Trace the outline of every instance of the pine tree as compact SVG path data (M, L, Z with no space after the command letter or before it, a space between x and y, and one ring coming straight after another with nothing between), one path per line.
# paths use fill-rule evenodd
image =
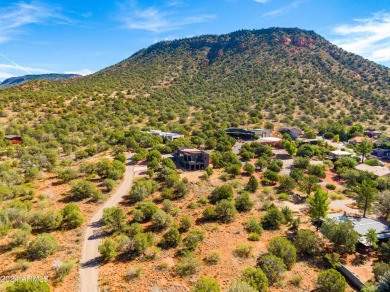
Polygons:
M317 221L317 231L319 228L320 222L320 218L326 216L328 210L329 202L327 202L328 198L328 193L319 188L315 190L315 192L313 197L308 197L308 202L310 206L310 217L315 221Z

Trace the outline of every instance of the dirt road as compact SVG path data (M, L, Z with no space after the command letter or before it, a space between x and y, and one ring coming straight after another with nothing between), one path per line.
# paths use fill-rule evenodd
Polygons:
M99 292L99 266L100 262L98 248L101 240L104 236L101 230L103 209L109 207L115 206L121 201L123 197L127 195L133 180L134 174L134 166L130 164L131 154L126 155L126 170L123 181L119 187L115 192L94 215L85 231L82 250L82 254L80 272L80 292Z

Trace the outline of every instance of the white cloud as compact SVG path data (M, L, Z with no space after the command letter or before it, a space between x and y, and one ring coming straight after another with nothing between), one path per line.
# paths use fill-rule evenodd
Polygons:
M87 69L79 69L81 70L77 70L64 72L66 74L78 74L83 76L88 75L94 73L94 71Z
M29 3L23 2L14 3L8 6L0 8L0 43L8 41L13 39L18 34L22 33L21 29L26 25L40 23L49 21L52 23L62 24L71 23L69 19L63 16L58 8L49 6L33 1Z
M264 13L263 16L269 17L273 17L282 15L287 13L294 9L298 8L300 5L302 3L307 0L294 0L293 2L287 5L281 7L277 9Z
M390 13L379 12L372 15L372 17L361 19L354 19L353 24L345 24L334 27L333 33L338 36L336 39L332 40L335 44L346 50L360 55L370 60L384 64L388 66L390 65Z
M207 22L215 18L215 15L209 14L205 14L186 16L181 16L178 11L172 10L172 2L169 9L165 9L165 11L156 7L148 7L144 9L139 8L135 0L128 5L121 5L121 14L120 19L124 24L124 28L131 29L144 30L154 32L165 32L175 30L187 25L199 23Z
M39 68L21 66L17 64L15 65L8 64L4 64L0 63L0 80L3 80L11 77L27 75L36 74L40 74L51 73L45 69Z
M253 0L256 2L261 3L265 3L270 1L268 0Z

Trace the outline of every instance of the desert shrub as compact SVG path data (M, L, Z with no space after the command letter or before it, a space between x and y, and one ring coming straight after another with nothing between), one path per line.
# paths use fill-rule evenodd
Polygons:
M82 173L86 173L84 174L90 175L94 174L96 171L96 165L95 163L86 161L87 162L84 162L80 165L79 170Z
M319 178L325 178L326 176L325 170L323 165L317 164L315 165L309 165L308 168L308 174L310 175L314 175L318 177Z
M302 157L295 157L293 163L294 167L301 169L305 169L309 166L310 162L310 158Z
M73 181L71 188L71 192L75 198L76 199L80 200L91 197L96 196L96 195L99 191L93 183L89 181L83 180Z
M142 212L143 218L144 219L140 222L149 220L152 218L153 214L159 210L158 206L156 205L151 201L145 200L146 201L138 202L135 206L137 210ZM136 220L139 222L141 221Z
M295 247L296 247L298 253L303 254L313 255L315 254L319 251L320 247L320 240L317 234L314 232L310 230L304 230L302 229L297 232L294 242Z
M271 206L267 211L266 215L262 218L262 226L267 229L277 229L281 226L280 225L284 223L285 219L282 212L279 211L276 206Z
M68 182L77 178L79 174L78 173L77 171L71 168L65 168L67 169L60 170L57 175L59 179L63 181L64 182Z
M290 198L289 194L285 193L280 193L278 196L279 200L288 201Z
M326 186L327 189L331 190L335 190L336 189L336 185L329 183L327 183Z
M200 229L191 229L188 234L186 238L184 239L183 243L187 250L195 250L196 248L201 242L204 238L204 231Z
M172 227L163 235L164 243L167 247L175 247L179 245L181 241L181 235L179 231L176 227Z
M196 273L201 263L199 259L195 256L191 254L189 254L184 257L181 260L175 267L175 270L178 275L182 277L192 275Z
M66 228L71 229L76 228L82 225L84 221L84 218L79 207L79 206L74 203L69 203L61 210L63 219L62 221L63 225L65 225Z
M213 170L212 167L209 166L205 168L205 170L208 176L211 176L213 174Z
M240 280L235 280L229 288L228 292L256 292L259 290L257 290L251 286L251 285L244 281Z
M390 271L388 271L382 276L381 276L378 282L378 288L377 286L378 292L386 292L390 291Z
M212 192L210 196L209 195L210 202L215 203L218 201L225 199L226 200L232 200L233 198L233 188L229 185L222 185L220 186L215 188Z
M253 248L253 245L244 243L240 243L236 245L236 248L234 252L237 256L242 257L249 257Z
M216 250L211 250L213 251L209 251L204 260L207 264L214 265L219 264L221 260L222 254L220 251Z
M116 182L115 180L108 178L104 180L103 185L106 189L108 193L109 192L113 190L115 188Z
M270 185L274 184L279 181L280 177L279 174L271 170L267 169L263 174L263 176L262 183L266 185Z
M13 282L6 286L5 291L8 292L21 292L28 291L34 292L32 291L46 292L50 292L51 290L50 285L46 282L42 282L30 280L26 281L18 280L20 281L17 281Z
M158 210L153 214L152 219L153 227L157 229L160 229L167 228L172 222L173 221L171 216L166 213L166 212L162 210Z
M245 163L243 167L243 170L250 175L252 175L255 171L255 167L254 165L249 163Z
M143 232L143 228L141 224L137 222L131 224L130 225L125 227L124 230L130 237L132 237L137 234Z
M146 179L140 179L135 181L130 191L131 199L137 202L142 200L149 196L156 190L157 186L155 181Z
M24 174L25 179L27 182L31 182L39 178L40 174L38 169L33 167L26 169L26 170Z
M191 217L187 215L185 216L183 216L182 220L181 218L180 229L181 232L185 232L189 230L191 228L192 224Z
M334 269L339 268L341 265L339 261L340 259L340 255L337 253L331 252L333 253L328 253L324 255L324 258L330 266Z
M132 280L140 277L143 270L142 267L130 267L128 272L126 276L126 278L129 282L130 281Z
M290 278L290 282L295 286L297 287L301 285L300 284L302 280L302 276L300 275L295 275Z
M344 277L337 271L333 269L328 270L320 272L318 276L317 282L319 290L319 291L324 292L344 292L346 287L346 281Z
M207 220L213 220L215 219L217 215L215 209L216 208L211 207L207 207L203 212L202 214L204 219Z
M98 249L103 261L106 262L111 260L116 257L117 253L118 244L114 240L110 238L106 238L101 245L99 245Z
M276 173L280 172L281 168L278 164L272 161L268 166L267 169L268 170L272 171Z
M259 241L261 237L260 234L256 233L252 233L248 236L248 240L253 241Z
M147 250L147 248L153 245L154 241L154 234L152 233L138 233L133 236L133 245L132 249L137 253L139 254Z
M120 153L115 155L114 160L117 160L121 162L121 163L125 163L126 161L126 156L123 154Z
M262 270L267 277L269 284L271 285L277 281L279 280L282 275L286 270L286 266L281 258L271 254L266 254L264 255L263 255L258 259L257 264Z
M122 234L115 238L115 239L117 243L117 251L120 252L124 252L128 251L131 247L133 242L132 241L129 237L130 236L124 235L126 234Z
M28 229L17 229L11 236L12 239L11 246L23 246L27 245L27 243L31 235L31 227Z
M295 180L290 176L281 175L279 181L280 183L278 188L279 192L286 193L291 193L297 185Z
M168 158L164 158L163 157L162 162L163 167L167 167L171 169L176 169L176 165L175 164L172 160L173 159Z
M267 291L268 287L268 280L266 276L263 271L259 268L254 268L250 267L243 270L242 273L240 280L241 280L247 283L257 291Z
M256 233L260 235L262 234L263 230L262 226L256 217L250 217L244 224L244 228L249 232Z
M150 247L146 249L144 253L145 259L150 260L154 260L161 257L161 248L160 248L156 246L150 246Z
M37 235L37 236L29 245L27 251L28 256L32 259L42 259L48 257L48 256L53 254L57 251L58 247L58 245L54 237L49 234L45 233L44 233Z
M218 283L216 280L206 277L202 277L195 282L194 287L191 291L192 292L219 292L221 291Z
M376 262L373 267L373 271L375 278L376 281L379 281L380 277L382 277L385 273L386 271L390 271L390 265L389 263L381 262Z
M55 269L55 282L58 283L63 281L66 276L70 274L71 270L73 269L75 265L74 261L70 260L69 260L64 263L62 263L54 267Z
M290 268L295 264L296 260L296 249L294 245L288 240L285 238L279 237L275 237L273 238L272 238L268 245L268 251L272 254L279 258L281 258L288 269L292 269Z
M104 224L116 231L117 231L121 230L124 224L125 215L122 209L121 209L117 207L111 207L107 208L103 208L103 214L102 219Z
M218 219L222 222L227 223L232 222L236 218L237 212L234 201L224 199L219 201L218 200L215 210L216 215Z
M233 178L234 177L240 174L241 172L241 165L233 164L229 164L227 165L226 165L225 169L226 173L230 174Z
M236 209L240 212L248 212L252 209L254 205L253 201L251 201L250 196L250 194L246 192L241 192L241 194L237 197L235 201L235 205Z
M255 177L252 174L251 176L246 187L246 190L251 192L254 193L255 193L258 188L259 184Z
M61 226L63 219L62 213L53 211L48 211L41 217L40 224L41 228L42 228L46 230L54 230Z

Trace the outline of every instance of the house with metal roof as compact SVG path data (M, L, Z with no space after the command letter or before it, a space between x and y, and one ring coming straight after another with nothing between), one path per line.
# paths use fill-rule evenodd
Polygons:
M360 237L359 242L366 246L370 246L371 245L367 242L366 235L369 229L374 229L376 232L378 240L386 240L390 238L390 227L387 225L379 221L367 218L360 218L348 217L344 215L340 214L328 214L327 218L338 221L339 222L347 220L351 221L352 224L355 231L359 233Z

